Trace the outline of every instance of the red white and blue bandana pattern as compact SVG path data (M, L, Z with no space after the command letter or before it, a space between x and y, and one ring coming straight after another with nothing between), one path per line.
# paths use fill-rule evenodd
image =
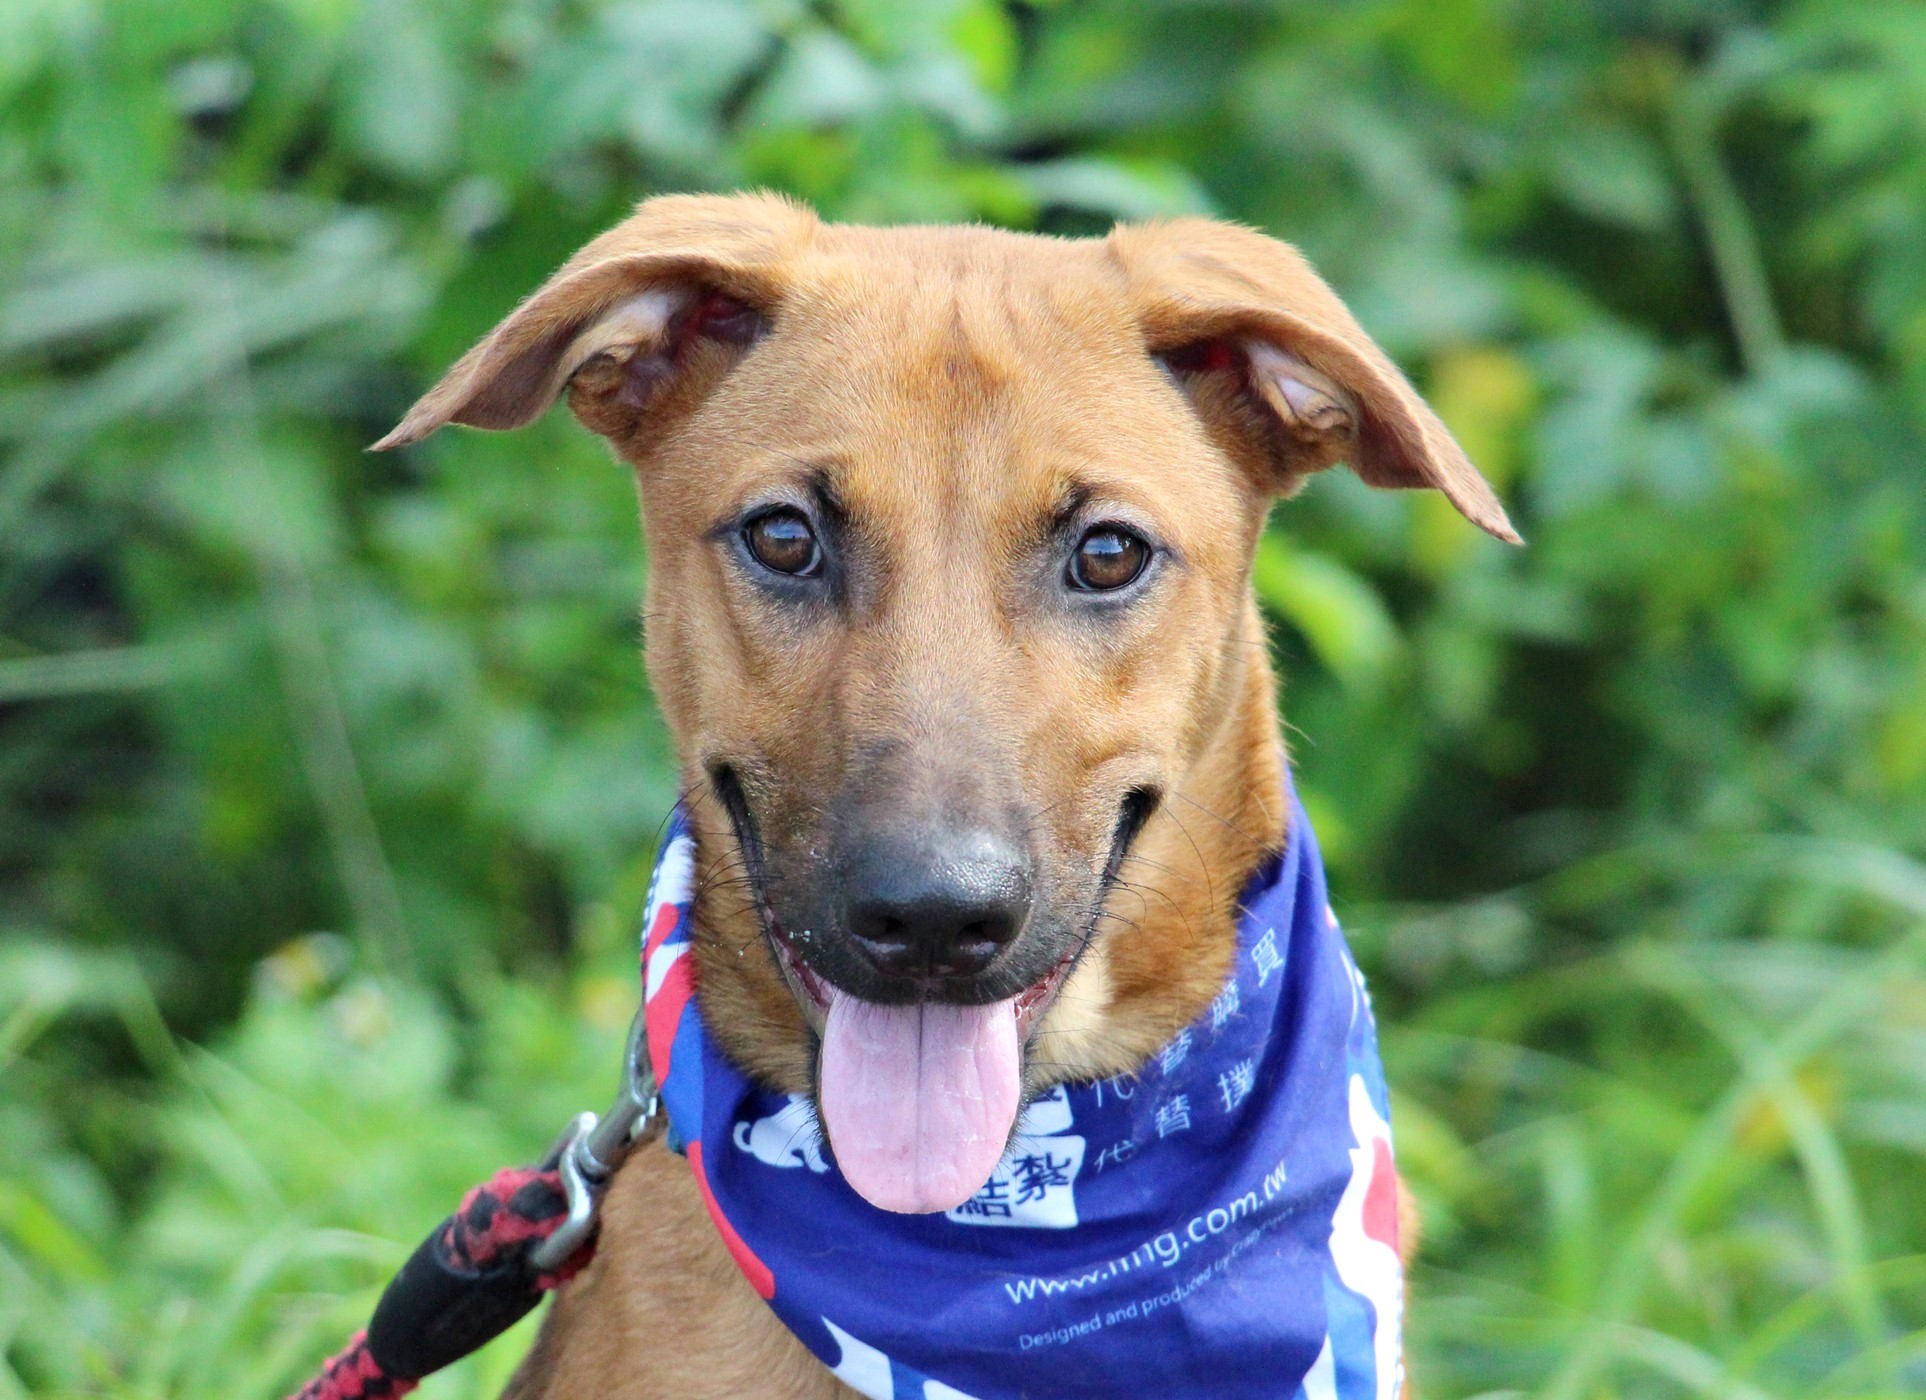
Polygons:
M1293 794L1286 851L1260 869L1245 896L1234 972L1206 1011L1133 1076L1059 1088L1027 1108L1005 1160L974 1199L942 1216L897 1216L874 1208L843 1183L807 1102L759 1087L727 1060L701 1023L689 950L694 841L679 812L666 838L651 890L643 950L648 1040L675 1147L686 1154L712 1219L745 1277L808 1348L853 1389L876 1400L1008 1400L1023 1396L1297 1397L1301 1400L1398 1400L1402 1378L1402 1275L1396 1248L1396 1188L1386 1094L1368 995L1330 908L1316 842Z

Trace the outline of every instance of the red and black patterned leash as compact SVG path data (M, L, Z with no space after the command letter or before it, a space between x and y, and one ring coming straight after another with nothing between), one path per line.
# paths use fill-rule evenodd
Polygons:
M298 1400L386 1400L408 1394L425 1377L474 1351L506 1330L535 1306L543 1293L561 1284L589 1261L595 1249L592 1238L556 1271L538 1273L529 1261L534 1246L550 1239L569 1215L567 1195L559 1169L506 1169L468 1193L455 1213L424 1241L386 1290L368 1326L298 1394Z
M468 1192L458 1209L425 1239L386 1288L368 1325L291 1400L386 1400L411 1393L422 1379L479 1349L512 1326L592 1259L602 1194L620 1163L646 1133L656 1116L657 1098L643 1040L643 1018L639 1011L629 1036L621 1094L607 1115L580 1114L539 1167L506 1169Z

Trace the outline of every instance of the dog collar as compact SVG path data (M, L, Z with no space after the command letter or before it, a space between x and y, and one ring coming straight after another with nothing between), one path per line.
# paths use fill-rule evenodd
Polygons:
M1314 835L1292 792L1286 850L1260 868L1243 897L1234 970L1211 1005L1134 1075L1055 1089L1027 1108L1003 1162L975 1198L941 1216L893 1215L869 1205L842 1181L807 1100L763 1089L725 1057L699 1016L690 946L695 842L679 809L652 876L643 945L647 1042L675 1149L685 1154L711 1218L741 1272L793 1333L846 1384L873 1400L1014 1400L1021 1396L1299 1397L1303 1400L1397 1400L1402 1378L1402 1285L1388 1104L1368 995L1330 907Z

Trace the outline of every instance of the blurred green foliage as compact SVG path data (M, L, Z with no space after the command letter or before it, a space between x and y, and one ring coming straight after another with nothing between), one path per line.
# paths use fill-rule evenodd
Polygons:
M291 1385L359 1321L381 1280L472 1178L536 1153L569 1112L605 1096L631 996L628 926L676 780L635 659L641 563L626 479L561 413L515 438L454 434L399 458L362 454L422 386L576 246L654 190L769 184L851 220L973 219L1066 232L1198 209L1252 222L1300 243L1413 375L1513 506L1532 548L1501 550L1430 498L1375 496L1335 473L1280 510L1256 577L1275 620L1302 787L1386 1018L1403 1162L1431 1223L1412 1327L1426 1395L1885 1397L1926 1390L1926 625L1926 10L1906 0L1275 0L925 0L6 0L0 7L0 1364L0 1396L255 1397ZM492 1395L515 1355L508 1344L423 1393Z

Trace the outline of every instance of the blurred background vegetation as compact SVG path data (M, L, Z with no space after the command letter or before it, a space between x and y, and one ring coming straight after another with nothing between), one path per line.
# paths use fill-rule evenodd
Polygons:
M397 457L362 453L433 376L580 243L651 191L772 185L850 220L978 220L1078 234L1165 211L1212 211L1298 241L1417 380L1511 503L1532 547L1493 546L1432 498L1373 496L1335 473L1279 512L1257 578L1276 625L1302 787L1385 1019L1403 1161L1431 1225L1412 1326L1426 1397L1872 1397L1926 1392L1926 480L1926 9L1911 0L1058 0L3 0L0 43L0 1396L255 1397L280 1394L360 1322L381 1282L473 1178L536 1154L570 1111L605 1100L633 996L631 925L675 781L635 656L641 562L625 475L563 413L512 439L459 433ZM489 1396L514 1362L513 1341L427 1387L429 1397Z

